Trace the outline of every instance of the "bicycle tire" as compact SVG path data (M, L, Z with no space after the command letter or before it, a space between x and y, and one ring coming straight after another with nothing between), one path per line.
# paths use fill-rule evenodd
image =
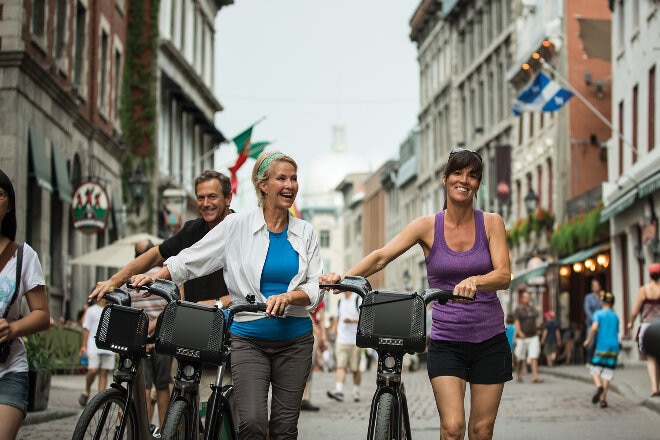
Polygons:
M191 428L192 422L190 414L190 410L188 402L182 400L174 401L169 408L161 431L161 438L165 440L175 439L178 440L188 440L187 434Z
M374 429L374 435L373 440L407 440L406 430L404 421L403 414L400 414L401 421L400 424L400 432L396 434L396 424L394 416L394 398L392 394L388 393L383 393L378 399Z
M124 411L126 396L124 392L118 389L111 388L102 391L92 398L87 404L79 418L73 433L72 440L88 440L115 439L115 431L122 419L126 417L126 423L124 433L120 438L128 440L139 440L137 421L137 414L133 403L129 404L128 409Z

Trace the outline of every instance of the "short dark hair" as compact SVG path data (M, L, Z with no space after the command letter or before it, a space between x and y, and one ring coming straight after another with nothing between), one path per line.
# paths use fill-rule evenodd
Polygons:
M0 230L0 234L8 238L13 242L16 238L17 227L16 212L16 198L14 188L10 178L0 168L0 186L7 194L9 208L4 216Z
M155 247L154 243L150 240L144 240L137 242L134 247L135 257L136 258L148 251L150 249Z
M199 184L209 180L216 179L220 182L221 186L221 190L226 199L231 196L231 182L229 178L225 175L217 171L213 170L204 170L195 180L195 193Z

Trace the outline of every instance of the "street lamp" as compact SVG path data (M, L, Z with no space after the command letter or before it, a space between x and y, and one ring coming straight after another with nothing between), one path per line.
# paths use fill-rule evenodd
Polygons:
M129 180L131 196L135 205L135 213L139 216L141 206L145 199L147 187L147 181L145 176L141 168L140 164L138 164L135 169L134 173Z
M538 197L532 188L530 188L527 194L524 199L524 202L530 223L531 225L532 215L536 210L538 205L538 201L539 201Z

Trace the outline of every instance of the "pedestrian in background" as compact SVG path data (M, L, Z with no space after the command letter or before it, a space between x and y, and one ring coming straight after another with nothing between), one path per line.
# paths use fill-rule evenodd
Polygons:
M640 315L640 324L636 337L641 358L646 360L647 370L651 385L651 397L660 397L659 385L660 381L660 368L657 358L649 354L643 343L643 338L644 334L654 319L660 316L660 263L654 262L649 267L649 271L650 281L641 287L638 292L628 325L628 329L632 329L637 316Z
M532 378L532 383L540 383L544 381L538 376L538 360L540 353L540 340L537 331L537 325L538 311L531 304L531 292L525 291L520 294L519 304L514 312L516 332L515 354L516 362L516 376L517 382L523 383L522 373L528 362L531 368Z
M80 349L81 357L87 357L87 371L85 379L85 387L78 400L80 406L85 406L89 398L94 381L98 376L98 390L99 392L107 388L108 376L115 368L115 362L116 354L109 350L100 349L96 346L96 342L95 338L99 324L102 311L107 304L106 299L101 299L89 306L83 318L82 345Z
M0 169L0 281L0 347L0 439L15 439L26 413L29 389L27 356L22 338L49 328L50 317L43 270L36 252L26 243L19 245L15 242L17 229L16 208L16 197L10 178ZM21 317L21 306L24 297L30 311Z
M594 277L591 281L591 291L585 296L583 305L585 316L585 340L586 338L586 334L590 331L593 320L593 314L601 308L601 297L603 293L601 285L599 280ZM585 348L585 356L586 362L588 365L593 355L595 341L592 340L591 344L587 345L583 345Z
M545 321L543 325L540 343L541 343L543 353L545 357L547 366L551 367L554 366L557 356L558 348L561 344L561 334L558 323L556 321L554 311L550 310L544 314Z
M168 355L157 353L154 348L154 344L148 344L147 349L149 355L144 359L145 393L148 409L148 421L152 421L154 410L154 404L151 398L152 385L156 391L156 401L159 419L159 425L162 429L170 397L170 386L173 382L171 373L173 358ZM149 319L148 334L151 335L155 332L158 318L167 305L167 301L155 295L144 296L142 291L127 289L131 297L131 306L145 311ZM149 240L143 240L134 245L135 259L155 247L154 243ZM158 265L146 273L154 274L162 267Z
M357 403L360 399L360 393L361 375L360 364L362 349L356 346L356 337L359 320L359 307L362 301L358 294L350 291L341 292L341 298L338 302L337 309L337 318L334 323L335 328L333 330L336 335L335 344L335 385L334 390L326 392L328 397L340 402L344 401L344 394L343 389L347 373L350 370L352 374L352 380L353 384L352 393L352 399Z
M594 356L590 360L590 372L597 390L592 397L592 404L600 403L600 408L606 408L608 404L606 399L610 384L613 379L620 347L618 335L619 329L619 320L616 314L613 310L614 300L614 296L609 292L605 292L602 297L602 308L594 313L592 325L583 344L585 348L595 340Z

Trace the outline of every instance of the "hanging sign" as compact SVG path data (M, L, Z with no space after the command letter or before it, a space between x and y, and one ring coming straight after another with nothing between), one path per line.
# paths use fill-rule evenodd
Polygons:
M98 182L88 181L80 184L74 192L71 208L72 226L79 231L92 234L106 229L109 213L109 199L105 190Z

